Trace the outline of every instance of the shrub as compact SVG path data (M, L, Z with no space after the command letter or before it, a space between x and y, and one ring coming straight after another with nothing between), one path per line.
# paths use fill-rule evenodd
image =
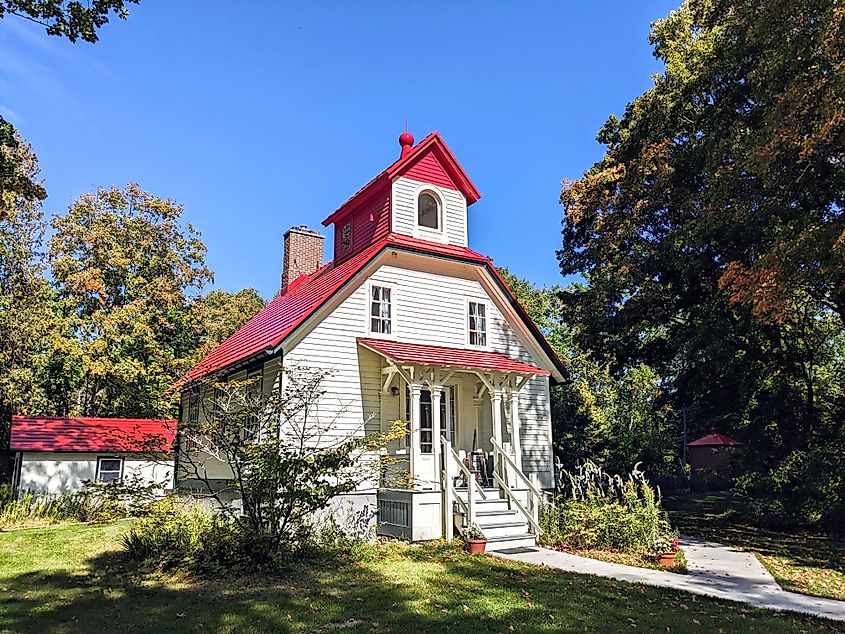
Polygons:
M641 554L653 552L654 545L663 535L672 534L666 513L660 506L659 496L636 466L625 481L619 475L609 476L593 463L588 462L581 466L575 474L567 474L569 481L568 491L541 509L540 522L543 533L541 540L545 545L553 547L566 547L580 550L597 549Z
M123 538L124 549L133 558L161 569L178 569L194 573L239 574L270 570L281 570L306 557L317 557L329 554L333 556L363 556L373 529L363 529L369 509L324 514L315 525L301 525L295 539L280 551L268 543L262 534L245 530L244 526L217 512L208 509L196 503L188 503L171 496L154 502L143 517L137 518Z
M32 493L25 493L18 497L4 494L0 504L0 528L7 528L17 526L46 525L64 522L90 522L107 521L127 515L125 509L115 507L110 501L101 499L82 491L55 495L43 495Z
M242 548L238 534L232 523L197 504L186 504L173 497L166 497L151 504L144 516L136 519L122 539L124 549L132 558L149 563L163 569L182 569L194 571L218 571L229 567L236 568L248 567L241 559L240 553L248 549Z

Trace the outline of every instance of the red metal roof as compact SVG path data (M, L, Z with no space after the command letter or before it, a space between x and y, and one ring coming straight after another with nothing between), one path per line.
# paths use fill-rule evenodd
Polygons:
M490 264L489 259L467 248L453 245L443 245L399 234L390 234L385 238L337 265L329 263L303 280L289 286L286 291L275 298L262 310L210 353L206 358L189 371L177 385L192 381L276 347L318 308L338 291L381 252L388 248L394 247L416 252L484 264Z
M550 375L549 371L508 357L497 352L408 343L382 339L362 338L356 338L359 344L399 363L408 363L466 369L473 369L489 371L512 372L527 374Z
M350 213L354 206L353 201L366 198L366 193L378 182L384 180L390 181L408 169L419 160L430 150L437 154L445 170L447 171L467 200L467 206L471 205L479 200L481 195L469 177L463 169L438 133L433 131L418 144L366 184L346 201L334 212L322 222L323 226L327 226Z
M736 440L711 430L711 433L694 441L687 443L687 446L739 446L742 444Z
M82 452L125 452L130 453L147 452L168 453L173 443L176 426L176 420L82 417L44 417L16 415L12 417L10 450L17 451Z

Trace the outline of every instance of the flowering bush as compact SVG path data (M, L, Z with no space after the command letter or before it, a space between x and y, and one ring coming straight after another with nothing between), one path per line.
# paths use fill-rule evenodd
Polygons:
M652 553L659 538L664 535L668 536L670 548L673 534L666 514L660 505L659 492L651 486L636 466L625 480L621 476L605 474L601 468L588 461L574 473L567 473L569 484L565 492L541 510L540 522L543 533L541 540L544 545L585 550L595 549L631 553Z

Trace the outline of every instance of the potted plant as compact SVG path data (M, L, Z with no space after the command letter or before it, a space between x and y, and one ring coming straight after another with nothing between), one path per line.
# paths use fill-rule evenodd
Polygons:
M481 554L485 552L487 540L480 528L475 523L471 523L463 532L463 536L467 549L470 554Z
M654 549L657 555L658 564L663 567L675 567L676 563L675 561L676 555L679 550L678 536L665 533L661 533L655 540L654 545Z

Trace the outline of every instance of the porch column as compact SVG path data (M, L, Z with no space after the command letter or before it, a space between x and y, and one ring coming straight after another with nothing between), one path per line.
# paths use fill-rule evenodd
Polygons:
M490 392L492 408L492 416L493 438L501 447L502 439L502 388L496 387ZM501 477L505 477L502 466L494 463L493 468L494 472L498 473Z
M410 416L411 444L410 451L410 471L411 481L415 484L419 477L418 470L421 464L420 425L420 399L421 385L413 382L410 386L410 395L411 399Z
M522 471L522 456L520 436L519 401L519 393L515 388L511 388L511 437L514 454L514 460L519 470Z
M442 396L442 386L436 385L431 385L432 416L432 447L434 467L434 481L441 485L441 465L440 461L441 447L441 430L440 407Z

